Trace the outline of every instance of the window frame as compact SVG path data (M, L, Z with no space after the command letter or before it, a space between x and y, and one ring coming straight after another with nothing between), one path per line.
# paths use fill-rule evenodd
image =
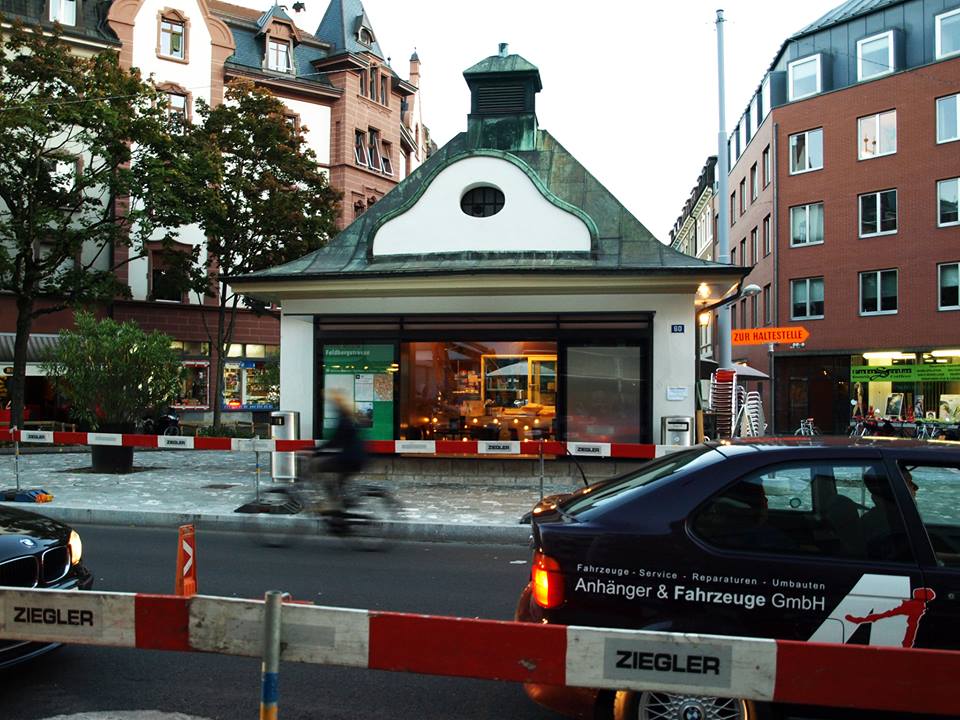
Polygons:
M823 68L822 57L820 54L809 55L792 61L788 64L788 97L791 102L800 100L820 94L823 90L823 83L822 72ZM801 95L794 95L794 80L795 68L810 62L816 63L816 89L812 92Z
M861 82L881 77L893 73L895 68L895 61L894 46L895 40L893 30L887 30L858 40L856 44L857 72L858 82ZM865 76L863 72L863 45L877 40L883 38L887 38L887 54L888 64L885 70Z
M823 146L823 128L819 127L792 134L789 137L788 145L789 161L789 165L788 170L790 175L797 175L820 170L823 168L824 155ZM800 136L804 136L804 144L805 168L800 169L794 168L794 150L795 142ZM819 151L821 165L817 166L812 166L810 158L810 138L812 134L819 134L820 153Z
M366 141L367 134L363 131L355 128L354 156L356 164L363 167L368 167Z
M886 156L896 154L898 145L897 130L897 112L895 108L893 109L879 112L874 114L858 117L857 122L857 140L858 160L868 160ZM892 114L894 118L894 138L892 150L883 151L882 147L881 124L881 117L886 116ZM863 147L865 138L862 131L863 123L873 119L875 135L877 139L878 151L872 154L865 154Z
M77 27L81 14L81 9L80 2L83 0L48 0L47 5L47 17L49 22L58 23L65 27ZM65 22L61 19L54 16L54 7L58 8L61 13L65 5L73 4L73 22Z
M893 315L898 314L899 308L899 268L886 268L879 270L862 271L858 273L858 291L859 301L858 314L862 317L867 317L883 315ZM883 297L882 286L883 274L893 272L896 279L896 308L892 310L881 310ZM877 310L873 311L868 311L864 310L864 289L863 284L865 277L872 275L875 277L877 290L876 301Z
M745 214L747 205L746 200L746 179L745 177L740 180L739 187L739 212L740 216Z
M770 255L772 251L771 234L771 215L767 215L763 221L763 256L766 257Z
M367 151L369 163L368 166L371 170L382 172L380 149L380 141L381 139L379 130L369 127L367 141Z
M790 233L790 248L800 247L804 247L812 245L822 245L824 242L825 231L819 240L810 240L810 213L809 211L812 206L821 205L821 219L824 219L823 205L823 201L818 202L803 204L789 207ZM794 211L802 208L805 212L805 226L807 230L807 240L804 242L797 242L793 233L793 219Z
M167 61L185 64L189 63L189 18L180 11L172 8L166 7L158 13L157 38L156 54L158 58ZM181 55L163 53L164 23L179 26L181 31Z
M382 172L386 175L392 177L394 173L391 156L392 144L388 142L381 140L381 151L380 155Z
M763 187L765 188L770 185L771 179L770 145L764 148L762 155L763 177Z
M937 191L936 195L937 213L937 227L941 228L946 227L954 227L960 225L960 214L959 212L956 220L945 222L942 221L941 208L941 187L946 183L953 183L956 189L958 200L960 200L960 177L954 177L937 181Z
M759 253L759 230L758 226L754 226L750 232L750 248L753 265L756 265L760 258Z
M866 238L898 234L899 228L899 200L898 193L896 188L888 188L883 190L864 193L858 195L858 238ZM895 229L885 231L881 230L882 225L881 210L881 195L893 191L895 199L895 219L897 225ZM874 195L876 199L876 222L877 232L863 233L863 199Z
M935 16L935 59L939 60L960 54L960 47L956 50L946 54L942 53L942 21L946 19L960 14L960 7L950 10Z
M941 144L960 141L960 92L954 94L940 97L936 99L935 113L936 117L936 128L937 144ZM945 139L941 139L940 111L940 103L947 100L952 100L954 104L954 116L956 120L953 130L953 136Z
M956 311L960 310L960 261L955 262L939 263L937 266L937 303L938 311ZM943 277L943 270L948 267L952 267L956 269L958 278L958 283L957 287L958 297L956 305L944 305L942 302L942 295L944 286Z
M823 275L810 277L792 279L789 281L790 303L790 318L792 321L822 319L825 317L825 284ZM811 306L810 293L811 283L815 281L820 281L824 297L823 303L824 307L824 312L818 315L811 314ZM794 309L794 288L796 283L805 283L806 291L806 296L805 303L808 314L800 316L795 314Z
M751 167L750 174L751 200L751 204L757 201L759 194L759 170L758 163L754 163Z
M769 326L772 322L772 307L771 303L772 285L771 283L767 283L763 288L763 326Z
M273 36L267 36L266 69L275 72L287 74L291 74L294 72L292 47L289 40L279 39ZM273 49L278 49L283 48L286 61L286 68L282 69L278 67L273 67Z

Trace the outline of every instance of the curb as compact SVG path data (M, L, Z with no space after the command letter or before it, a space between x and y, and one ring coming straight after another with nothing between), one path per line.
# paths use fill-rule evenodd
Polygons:
M166 511L139 511L58 507L47 505L32 505L28 508L22 503L0 503L4 506L20 507L69 524L81 523L101 525L175 528L184 524L193 524L199 529L242 531L249 526L249 515L234 513L215 514L181 513ZM423 522L399 522L394 525L396 540L436 542L473 542L493 544L508 543L521 543L525 545L529 542L531 525L462 524ZM322 529L309 527L321 521L298 518L274 518L277 525L297 523L305 525L308 530L320 536L327 535Z

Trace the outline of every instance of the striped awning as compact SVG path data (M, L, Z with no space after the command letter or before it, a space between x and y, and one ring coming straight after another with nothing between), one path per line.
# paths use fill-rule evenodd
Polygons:
M29 336L27 350L27 362L43 362L47 357L48 353L56 347L59 341L59 336L55 334L38 334L34 333ZM14 356L15 341L16 337L15 333L0 333L0 362L7 364L12 364Z

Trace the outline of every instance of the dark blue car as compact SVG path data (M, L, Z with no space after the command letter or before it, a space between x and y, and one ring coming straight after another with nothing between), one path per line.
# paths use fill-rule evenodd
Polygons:
M885 646L960 649L960 552L960 443L878 440L853 442L818 437L708 443L653 461L637 471L541 502L533 511L533 573L516 609L521 621ZM747 700L677 696L669 693L560 688L532 685L526 691L537 702L570 716L674 720L748 720L766 716L771 710Z

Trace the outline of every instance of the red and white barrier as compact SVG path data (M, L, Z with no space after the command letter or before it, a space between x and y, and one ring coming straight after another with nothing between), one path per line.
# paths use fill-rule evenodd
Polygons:
M612 689L656 689L678 693L750 698L755 700L921 713L955 714L958 706L953 680L960 674L960 652L807 643L787 641L521 623L368 611L285 603L282 612L283 660L427 674ZM204 596L185 597L119 593L0 589L0 638L256 656L263 650L264 602Z
M368 450L375 454L461 455L539 455L542 449L543 455L637 459L650 459L661 456L671 447L650 444L541 441L416 440L367 441ZM322 443L318 440L281 440L214 437L166 436L135 434L119 434L92 432L61 432L26 430L0 430L0 441L18 441L25 444L100 445L169 449L232 451L287 452L310 449Z

